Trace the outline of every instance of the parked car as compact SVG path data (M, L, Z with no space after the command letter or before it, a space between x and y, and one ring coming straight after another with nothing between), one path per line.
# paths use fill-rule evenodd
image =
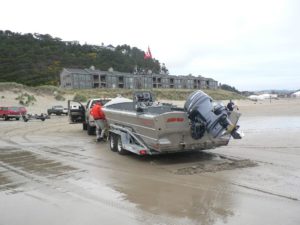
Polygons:
M54 114L57 115L61 115L63 114L68 115L68 109L63 107L64 106L58 105L54 106L51 107L51 108L47 110L48 115Z
M14 119L19 120L21 116L26 115L27 111L25 107L5 107L1 106L0 109L0 118L4 118L5 120Z

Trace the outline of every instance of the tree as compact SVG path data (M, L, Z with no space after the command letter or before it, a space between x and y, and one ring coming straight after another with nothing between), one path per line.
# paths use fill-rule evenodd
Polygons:
M162 74L169 74L169 72L165 65L165 63L163 63L161 67L161 70Z
M63 41L59 38L53 37L49 34L27 33L28 34L15 33L7 30L2 32L0 29L0 81L13 81L30 85L59 84L59 72L65 67L84 68L88 68L92 65L101 70L106 70L111 67L120 72L134 72L136 68L137 72L152 70L154 73L158 73L162 70L159 61L155 59L148 60L144 60L144 52L136 47L132 47L126 44L117 46L114 52L101 46L91 45L80 45L78 41Z
M241 92L236 89L236 88L226 84L222 84L221 86L220 84L220 88L224 90L231 91L232 92L239 93Z

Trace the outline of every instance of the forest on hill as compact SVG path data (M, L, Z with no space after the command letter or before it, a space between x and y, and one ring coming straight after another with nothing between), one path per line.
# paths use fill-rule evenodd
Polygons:
M144 59L145 52L137 48L126 45L117 45L113 51L105 46L90 45L86 44L82 45L77 41L63 41L59 38L52 37L48 34L27 33L27 34L16 33L9 31L0 31L0 82L16 82L32 86L43 85L59 85L59 74L64 67L75 68L88 68L92 65L98 69L106 71L111 67L117 71L130 73L136 71L141 72L150 70L155 73L160 73L162 69L167 72L165 67L161 68L160 62L154 58Z

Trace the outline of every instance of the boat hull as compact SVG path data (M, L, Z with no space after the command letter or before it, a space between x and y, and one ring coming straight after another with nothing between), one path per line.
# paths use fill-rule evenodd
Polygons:
M103 108L109 125L117 125L131 130L151 151L155 151L161 153L196 150L203 150L210 149L221 146L227 145L231 136L230 134L224 135L218 138L213 138L207 133L200 139L196 140L191 137L191 127L189 118L187 116L186 112L182 111L177 111L167 112L160 114L153 114L141 113L133 111L129 111ZM240 114L233 111L230 117L233 124L236 125Z

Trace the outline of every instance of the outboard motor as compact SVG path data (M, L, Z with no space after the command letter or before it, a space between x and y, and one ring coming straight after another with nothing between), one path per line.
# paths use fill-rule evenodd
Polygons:
M211 98L206 94L199 90L194 92L187 98L184 108L188 115L188 118L192 121L191 128L191 134L194 139L198 139L202 138L206 130L213 138L217 138L225 134L229 131L234 133L235 127L228 118L228 112L224 106L220 104L213 106Z

